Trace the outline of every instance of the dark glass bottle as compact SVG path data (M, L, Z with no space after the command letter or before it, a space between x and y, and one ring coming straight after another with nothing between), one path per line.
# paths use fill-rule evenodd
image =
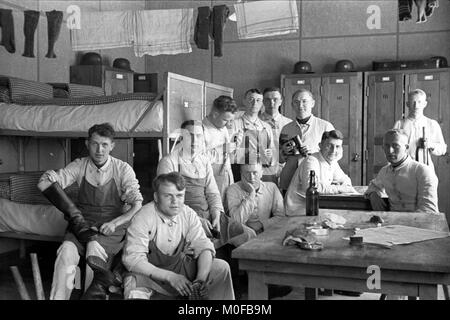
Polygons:
M315 170L311 170L310 173L310 177L309 186L306 191L306 216L318 216L319 212L319 193L316 186L315 174Z

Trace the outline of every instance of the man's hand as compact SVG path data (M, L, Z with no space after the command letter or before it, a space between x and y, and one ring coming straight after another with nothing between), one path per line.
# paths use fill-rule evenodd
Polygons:
M305 145L304 145L300 147L300 151L299 149L301 155L305 157L309 154L311 154L311 150Z
M346 185L342 185L342 183L339 187L339 193L357 193L357 191L352 187L354 186Z
M252 220L254 221L247 220L246 225L252 229L258 234L261 233L264 229L263 225L260 221Z
M200 217L200 219L202 226L203 230L204 230L207 237L208 238L213 238L213 236L211 232L212 226L211 222L209 220Z
M232 142L228 142L230 143L225 143L224 145L225 149L228 154L231 154L235 152L237 148L236 143Z
M183 275L172 272L170 272L166 280L180 295L184 296L188 296L192 294L191 285L192 285L190 281L184 276Z
M116 229L116 224L111 221L106 223L102 224L99 231L103 234L108 236L114 233Z
M376 192L373 192L369 194L369 198L371 203L372 209L375 211L386 211L388 210L388 206L387 205L384 201Z
M211 222L212 229L214 229L220 232L220 217L221 213L220 212L216 212L211 214L212 221Z
M250 184L242 180L241 179L242 183L241 185L243 189L243 190L247 192L247 194L248 192L250 197L254 197L256 192L254 186Z
M273 156L273 150L269 148L267 149L265 149L264 152L265 157L271 159Z

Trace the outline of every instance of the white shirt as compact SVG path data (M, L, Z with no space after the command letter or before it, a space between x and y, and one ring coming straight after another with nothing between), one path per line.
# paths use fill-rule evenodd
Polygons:
M387 193L391 211L402 211L425 212L438 213L438 198L437 193L438 183L438 179L431 167L415 161L408 157L402 164L394 168L390 163L382 168L375 179L371 181L365 194L367 197L370 193L375 192L381 197L385 191Z
M127 163L111 156L110 155L103 166L99 168L93 163L90 157L79 158L70 163L64 168L60 169L55 172L54 170L49 170L44 173L39 181L46 180L53 182L58 182L63 189L71 185L76 182L79 187L84 176L92 186L102 186L109 182L113 177L122 201L131 204L137 201L144 201L140 191L140 187L133 168Z
M417 147L419 139L423 137L423 129L425 126L425 133L429 148L431 148L430 153L436 156L441 156L445 154L447 150L447 146L444 140L441 128L438 123L438 122L425 116L423 116L418 119L414 119L409 117L397 121L394 126L395 129L403 129L408 136L409 153L412 159L415 159ZM431 157L429 157L429 165L434 166Z
M154 240L156 245L161 252L167 255L172 255L178 246L183 235L185 240L191 242L190 246L194 249L194 258L198 257L199 254L205 250L210 250L214 256L215 252L213 243L207 238L197 214L189 206L184 206L184 211L178 215L172 218L164 216L157 208L154 202L151 202L142 207L132 220L130 225L127 230L127 235L122 258L125 267L130 271L148 276L154 270L155 266L148 261L147 255L149 251L149 241Z
M329 122L311 115L310 119L308 120L306 124L299 124L298 121L293 121L284 126L281 131L279 140L280 146L282 145L295 136L299 135L303 145L307 146L311 153L319 152L319 144L321 140L322 136L325 131L329 131L334 130L334 126ZM285 162L285 156L280 153L280 162Z
M282 167L279 162L279 140L281 131L283 127L293 120L284 116L280 113L273 117L265 112L260 114L260 118L271 126L273 132L274 138L274 150L273 154L274 160L274 165L269 167L263 167L263 175L275 175L279 176Z
M290 183L286 196L286 215L304 215L306 206L305 194L309 184L310 171L314 169L316 177L316 186L320 194L338 194L348 190L348 186L352 186L351 179L343 171L340 167L337 161L330 163L327 162L320 152L317 152L303 159L302 159Z

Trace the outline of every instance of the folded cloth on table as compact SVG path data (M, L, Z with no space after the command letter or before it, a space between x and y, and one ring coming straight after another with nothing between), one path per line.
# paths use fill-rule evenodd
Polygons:
M295 0L290 0L286 1L257 1L234 4L236 14L238 35L239 39L247 39L287 34L296 32L299 28L299 21L297 8L297 4Z

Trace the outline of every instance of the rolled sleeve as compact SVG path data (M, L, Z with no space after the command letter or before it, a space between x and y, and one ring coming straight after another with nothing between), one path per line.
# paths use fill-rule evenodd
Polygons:
M190 208L186 207L186 212L188 219L187 218L188 224L186 238L187 241L190 242L190 246L194 251L194 258L197 258L203 251L207 250L211 251L214 258L215 252L214 245L211 240L207 238L199 218L197 214Z
M134 171L128 163L124 163L122 174L121 185L122 193L121 200L129 204L133 204L134 203L143 201L143 197L140 191L140 187Z
M147 255L149 250L148 248L151 230L145 207L143 207L135 216L127 230L127 234L122 259L124 265L129 271L148 276L151 274L155 267L148 260ZM152 238L155 236L152 233Z
M210 212L213 211L220 212L224 212L224 210L219 190L213 174L213 170L211 165L208 161L206 164L206 196Z
M81 173L81 169L85 163L82 159L77 159L70 163L64 168L57 170L58 171L50 170L46 171L41 177L39 183L46 180L52 183L57 182L63 189L71 185L75 182L79 180Z

